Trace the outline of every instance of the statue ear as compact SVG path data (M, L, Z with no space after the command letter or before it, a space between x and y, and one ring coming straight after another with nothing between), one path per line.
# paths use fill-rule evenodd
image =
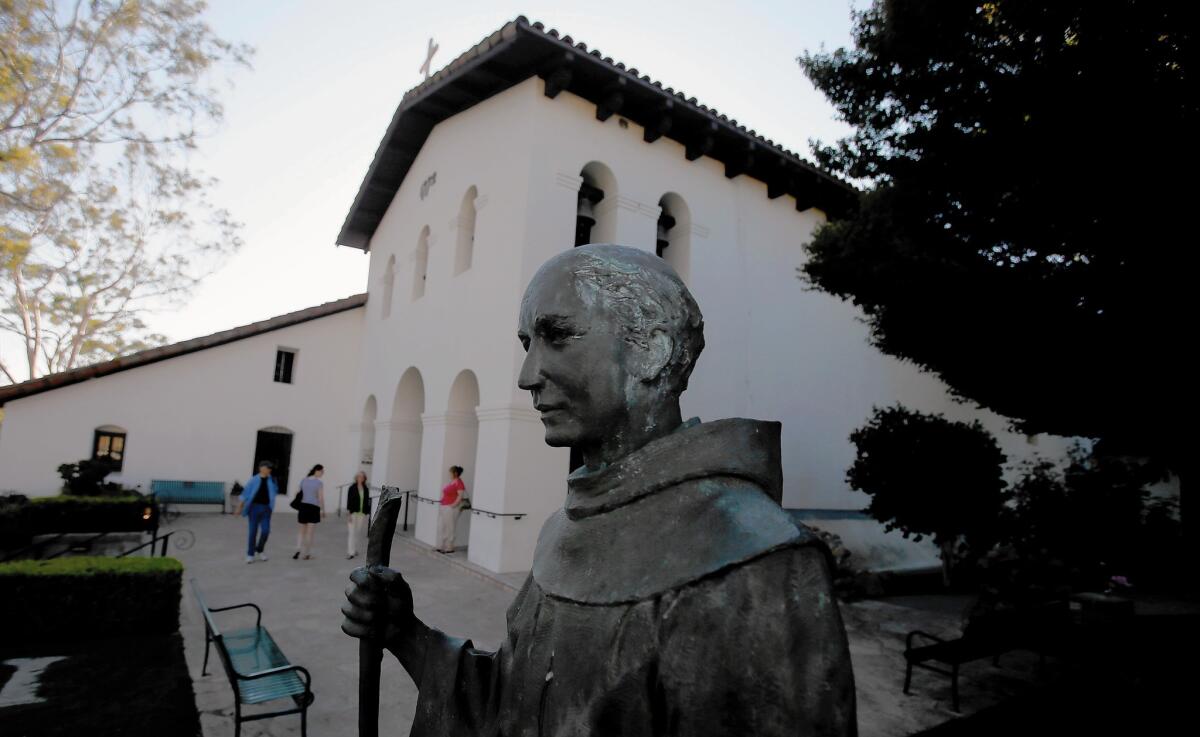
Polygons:
M640 379L648 382L656 380L667 366L673 352L674 342L671 336L664 330L656 329L652 333L648 341L641 361Z

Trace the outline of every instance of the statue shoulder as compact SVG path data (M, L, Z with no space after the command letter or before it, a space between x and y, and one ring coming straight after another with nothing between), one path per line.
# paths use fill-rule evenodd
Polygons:
M575 519L560 509L547 520L540 535L531 576L547 595L580 603L608 605L641 600L750 562L769 552L786 547L808 545L817 540L809 531L794 524L789 516L759 485L741 478L719 476L684 482L604 514Z

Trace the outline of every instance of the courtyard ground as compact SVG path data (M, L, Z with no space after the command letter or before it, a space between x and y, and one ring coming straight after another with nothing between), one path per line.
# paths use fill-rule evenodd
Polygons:
M340 609L350 573L362 559L345 560L345 521L331 515L318 527L313 560L292 560L296 527L290 515L277 515L268 547L269 562L244 563L245 523L240 517L196 513L180 516L167 529L188 529L196 534L193 548L169 552L185 565L185 592L181 610L181 627L205 737L226 737L233 732L233 696L214 654L210 659L208 676L200 677L204 648L203 622L186 581L196 577L210 607L252 602L263 608L263 622L292 662L310 669L316 699L309 713L309 733L318 737L356 736L358 651L356 642L339 631ZM857 685L860 735L864 737L899 737L916 733L957 717L949 708L949 679L917 671L911 696L902 695L904 634L915 628L952 636L959 631L965 599L954 597L909 597L886 601L866 601L843 605ZM398 534L391 561L412 585L416 612L425 622L448 633L471 638L478 648L495 649L504 637L505 612L524 576L519 574L494 576L468 563L463 552L443 557L405 534ZM1006 655L998 669L985 660L965 666L961 683L963 715L969 715L1015 695L1037 690L1036 656L1020 652ZM415 707L417 691L393 657L386 656L382 673L381 734L407 735ZM243 735L299 735L298 715L243 724ZM232 612L225 620L237 627L246 615Z

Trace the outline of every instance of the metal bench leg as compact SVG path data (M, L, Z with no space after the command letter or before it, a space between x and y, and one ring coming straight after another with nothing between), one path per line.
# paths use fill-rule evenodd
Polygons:
M234 737L240 737L240 728L242 720L240 710L240 701L238 701L238 696L236 692L236 686L235 688L235 730Z
M308 709L307 702L301 712L301 737L306 737L307 717L307 707Z
M911 678L913 673L913 665L911 661L909 661L906 666L906 672L903 693L907 695L909 694L911 682Z
M205 651L205 655L202 667L202 677L207 675L206 669L209 658L211 642L212 641L206 625L205 632L206 646Z
M952 666L952 701L953 711L957 713L960 711L959 706L959 690L958 686L959 666L956 664Z

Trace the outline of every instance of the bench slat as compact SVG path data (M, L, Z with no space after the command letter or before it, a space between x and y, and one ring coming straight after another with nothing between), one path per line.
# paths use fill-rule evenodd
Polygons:
M267 630L261 627L252 627L225 632L224 642L232 664L239 674L249 675L273 668L290 664Z
M299 695L305 693L305 687L303 681L295 671L279 674L249 681L238 681L239 697L242 703L249 704L257 704L285 697Z
M225 482L200 481L153 480L151 484L153 492L160 501L176 503L201 503L224 504L225 492Z

